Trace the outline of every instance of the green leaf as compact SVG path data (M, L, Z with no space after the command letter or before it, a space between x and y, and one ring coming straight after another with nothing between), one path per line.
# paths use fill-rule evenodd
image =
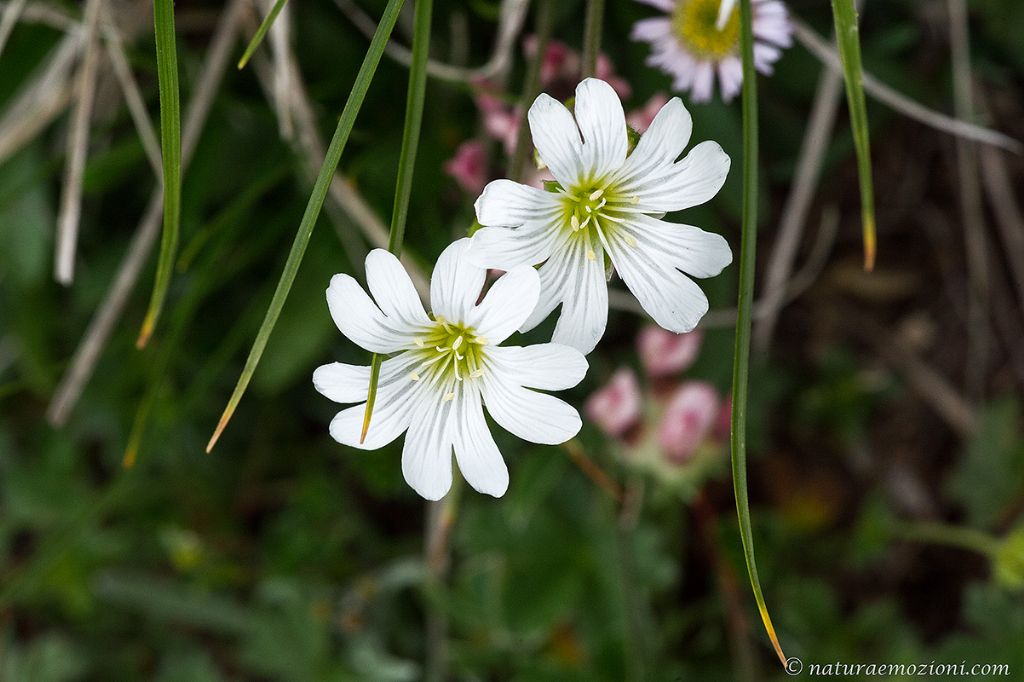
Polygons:
M149 306L136 344L139 349L145 347L153 332L163 307L172 276L179 238L181 203L181 136L179 91L174 9L173 0L154 0L154 20L159 92L163 186L163 222L161 244L154 286Z
M405 0L389 0L356 78L317 178L285 265L283 272L240 377L206 449L211 451L232 416L254 373L290 291L324 202L331 182L392 30Z
M749 504L746 464L746 441L750 343L751 334L757 229L758 161L757 83L754 59L751 0L741 0L741 40L743 68L742 108L743 114L743 211L735 351L733 369L733 399L731 431L731 451L732 471L740 534L750 582L761 619L782 665L786 667L786 658L778 641L762 592L755 559Z
M261 43L269 29L286 4L287 0L276 0L271 10L266 16L248 45L237 65L239 71L244 68L257 48Z
M427 64L429 57L430 31L433 0L417 0L415 5L414 32L402 145L397 178L388 245L389 251L398 256L402 248L419 142L427 78ZM371 373L361 437L364 441L371 423L383 357L375 353L371 361Z
M861 200L865 270L870 271L874 268L876 253L876 237L872 172L870 154L869 130L864 92L859 33L855 0L832 0L833 13L840 58L842 64L852 129L856 150Z

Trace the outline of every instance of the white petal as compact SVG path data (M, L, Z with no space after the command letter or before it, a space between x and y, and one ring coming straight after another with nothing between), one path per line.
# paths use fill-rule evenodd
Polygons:
M590 177L601 178L621 166L626 157L628 142L624 111L618 96L609 84L596 78L587 78L577 86L574 109L576 119L583 136L583 157L586 169Z
M644 245L631 246L622 241L620 234L613 234L609 242L611 257L617 271L630 290L636 297L645 311L663 328L678 333L691 331L708 310L708 301L698 286L669 263L662 253Z
M572 115L561 103L542 92L537 98L529 110L528 116L533 142L542 160L549 168L556 179L565 187L570 187L576 183L584 166L582 158L582 146L578 129Z
M453 425L454 452L458 466L466 481L477 491L500 498L507 490L509 482L509 473L500 451L495 443L484 418L480 393L473 389L468 389L462 395L458 406L459 410Z
M604 252L600 243L588 233L582 238L576 239L571 254L571 264L568 269L569 280L563 289L564 295L562 309L552 338L553 342L570 346L587 355L595 348L605 331L608 314L608 299Z
M452 480L452 435L451 423L456 400L442 401L436 392L428 392L429 398L419 401L412 415L402 454L402 469L406 482L419 494L427 500L439 500L449 491Z
M680 162L654 170L646 174L635 174L616 187L619 192L638 197L638 208L647 213L661 213L685 209L702 204L714 197L725 182L730 166L730 159L716 142L708 141L696 145Z
M326 397L333 401L341 403L351 403L365 401L367 397L370 374L370 366L357 366L334 362L318 367L313 373L313 382L316 390Z
M391 353L411 345L411 336L416 332L400 321L387 318L352 277L339 273L332 278L326 294L331 315L338 328L347 338L368 351L380 353Z
M530 221L542 221L550 219L561 209L557 194L504 179L489 182L475 203L475 209L478 221L485 226L518 226Z
M546 260L565 238L565 232L555 223L529 222L519 227L514 228L502 227L485 227L474 233L467 256L473 263L481 267L509 270L522 265L535 265Z
M431 304L434 315L441 315L449 321L461 323L466 320L469 312L479 297L485 281L486 270L473 264L466 256L470 243L470 239L464 238L454 242L445 249L438 259L431 277Z
M365 402L338 413L330 425L330 434L340 443L364 450L377 449L395 440L409 425L412 413L418 401L423 401L424 387L411 379L410 372L419 361L412 353L402 353L383 362L373 414L365 442L359 443L365 414ZM369 382L369 368L364 368L366 380L358 399L365 401ZM322 390L329 398L336 399Z
M678 159L688 144L692 131L692 117L679 98L673 97L661 108L629 157L618 175L626 183L633 185L632 178L643 178L658 170L664 170Z
M407 326L429 325L429 321L419 297L407 272L398 259L389 251L382 249L375 249L366 256L366 274L368 287L379 307L390 318L400 320Z
M546 343L522 347L497 347L488 350L488 363L496 366L494 371L499 372L511 382L525 387L546 390L564 390L576 386L584 377L588 368L588 361L578 350L561 344Z
M621 230L631 235L641 248L660 252L664 261L694 277L705 278L716 276L732 262L732 252L725 238L720 235L702 230L694 226L671 223L644 215L637 215L619 226Z
M485 374L483 381L483 396L488 412L497 423L512 434L530 442L553 445L562 443L577 435L582 424L578 411L558 398L526 389L494 376Z
M540 278L532 266L520 266L502 276L492 285L482 302L469 313L468 324L480 335L486 338L489 344L499 344L518 329L536 307L540 290Z
M559 248L554 251L549 259L541 265L538 271L540 278L540 292L537 304L533 312L529 315L520 328L520 332L527 332L543 322L562 301L567 294L569 284L574 275L574 264L572 256L575 250L574 245L575 239L565 240Z

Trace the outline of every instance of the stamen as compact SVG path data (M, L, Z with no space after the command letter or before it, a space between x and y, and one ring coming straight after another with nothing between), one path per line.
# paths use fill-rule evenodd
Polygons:
M590 206L586 205L584 207L585 211L589 214L592 213L592 210Z
M451 392L453 393L448 393L443 396L442 400L443 402L447 402L453 400L455 397L455 393Z
M414 371L409 374L410 379L413 381L418 381L422 378Z
M471 378L478 378L484 375L484 369L476 369L471 372L470 375Z
M588 216L584 222L580 225L580 229L584 228L590 223L591 219L594 216Z
M595 207L595 210L599 210L604 207L607 203L607 199L602 199L600 203Z
M452 350L456 350L461 345L463 341L463 338L460 334L455 340L452 345Z
M640 199L638 195L635 195L630 198L630 202L635 205L640 203Z
M626 234L624 237L624 241L631 247L637 247L637 241L632 235Z
M425 347L425 343L423 339L419 337L414 337L414 341L417 346L421 348Z
M474 343L478 344L479 345L486 345L490 342L485 338L487 337L480 336L476 336L474 339Z
M595 201L601 197L604 191L603 189L598 189L589 195L589 201Z
M440 353L447 353L449 349L448 348L444 348L440 346L435 346L435 350L439 352Z
M596 260L596 256L594 251L590 249L589 248L586 254L587 259L591 261L595 261Z
M581 226L580 227L580 222L578 218L574 212L570 219L570 226L574 232L579 230Z

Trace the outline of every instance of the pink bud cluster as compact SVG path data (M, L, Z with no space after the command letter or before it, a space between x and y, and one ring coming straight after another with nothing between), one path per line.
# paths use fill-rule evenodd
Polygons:
M699 331L676 335L655 326L643 328L637 337L637 351L647 380L645 387L631 368L620 368L605 385L590 396L585 406L586 415L605 433L620 442L627 452L656 452L660 465L677 466L688 464L707 444L723 443L728 436L730 404L711 383L692 379L679 380L678 376L690 368L697 359L704 335Z

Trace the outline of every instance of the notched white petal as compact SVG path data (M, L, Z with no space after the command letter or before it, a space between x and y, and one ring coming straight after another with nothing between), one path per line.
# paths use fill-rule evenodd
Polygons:
M520 266L502 276L492 285L482 302L472 310L468 319L469 326L476 330L477 334L486 338L489 344L499 344L518 329L536 307L540 291L540 280L536 270L528 266Z
M313 373L313 384L317 391L331 400L340 403L351 403L365 401L367 397L370 374L370 368L366 366L357 366L334 362L318 367Z

